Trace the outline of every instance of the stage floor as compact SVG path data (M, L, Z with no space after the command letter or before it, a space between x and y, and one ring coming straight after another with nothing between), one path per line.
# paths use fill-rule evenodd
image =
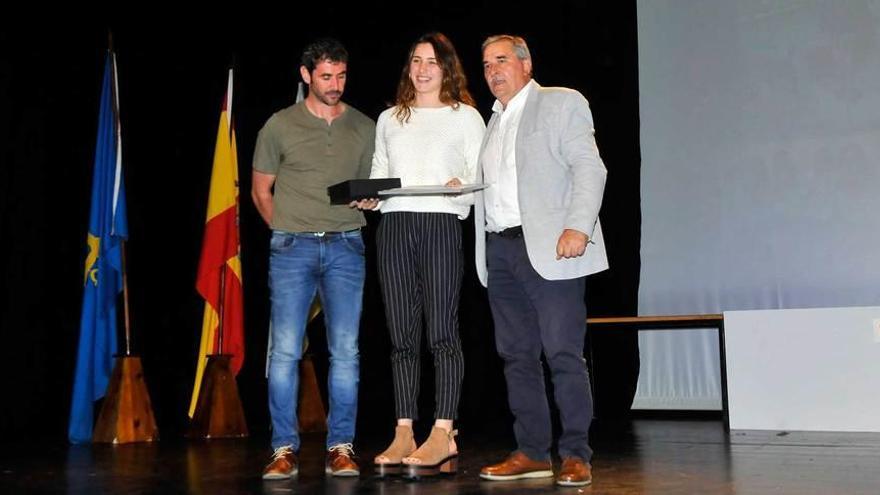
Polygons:
M743 432L725 433L720 420L638 419L621 426L604 428L600 422L594 425L593 485L582 489L555 487L552 479L515 482L489 482L478 479L480 466L503 459L512 445L509 435L462 430L460 437L461 461L459 473L454 477L418 482L373 479L370 461L385 445L380 435L359 441L356 450L361 459L362 474L359 479L326 478L323 471L323 435L305 435L302 449L300 474L295 480L264 482L259 476L270 455L266 439L198 441L163 440L154 444L76 446L56 445L2 445L0 452L0 493L143 494L147 493L268 494L320 493L325 494L512 494L557 492L607 494L867 494L880 494L880 433Z

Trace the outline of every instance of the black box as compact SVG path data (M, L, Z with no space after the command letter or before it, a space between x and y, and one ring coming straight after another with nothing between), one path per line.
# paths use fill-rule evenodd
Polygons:
M330 198L331 204L347 204L352 201L370 198L379 198L378 191L401 187L401 182L399 178L386 178L384 179L355 179L342 182L329 186L327 191Z

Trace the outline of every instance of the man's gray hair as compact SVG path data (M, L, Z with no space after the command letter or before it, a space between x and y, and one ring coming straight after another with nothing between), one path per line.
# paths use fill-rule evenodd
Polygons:
M501 41L507 41L511 42L514 48L514 51L518 59L523 60L530 60L531 58L529 50L525 40L522 37L506 34L489 36L482 44L482 50L484 51L487 46L493 43Z

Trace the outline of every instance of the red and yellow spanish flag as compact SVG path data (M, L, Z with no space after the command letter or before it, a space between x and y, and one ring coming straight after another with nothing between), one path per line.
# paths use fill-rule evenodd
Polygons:
M236 142L232 120L232 89L233 73L230 68L227 92L223 102L215 148L205 228L196 284L197 291L205 300L202 330L195 382L188 416L193 417L208 354L230 354L232 371L236 375L242 367L244 355L242 279L238 220L239 216L239 192ZM220 334L222 328L222 348L220 348Z

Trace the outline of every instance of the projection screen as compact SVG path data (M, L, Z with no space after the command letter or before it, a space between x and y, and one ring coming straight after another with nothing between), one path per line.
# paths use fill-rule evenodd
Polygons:
M880 0L638 0L642 231L639 311L640 315L718 313L726 310L864 306L880 305ZM642 367L634 409L720 409L717 339L713 331L675 332L641 332Z

